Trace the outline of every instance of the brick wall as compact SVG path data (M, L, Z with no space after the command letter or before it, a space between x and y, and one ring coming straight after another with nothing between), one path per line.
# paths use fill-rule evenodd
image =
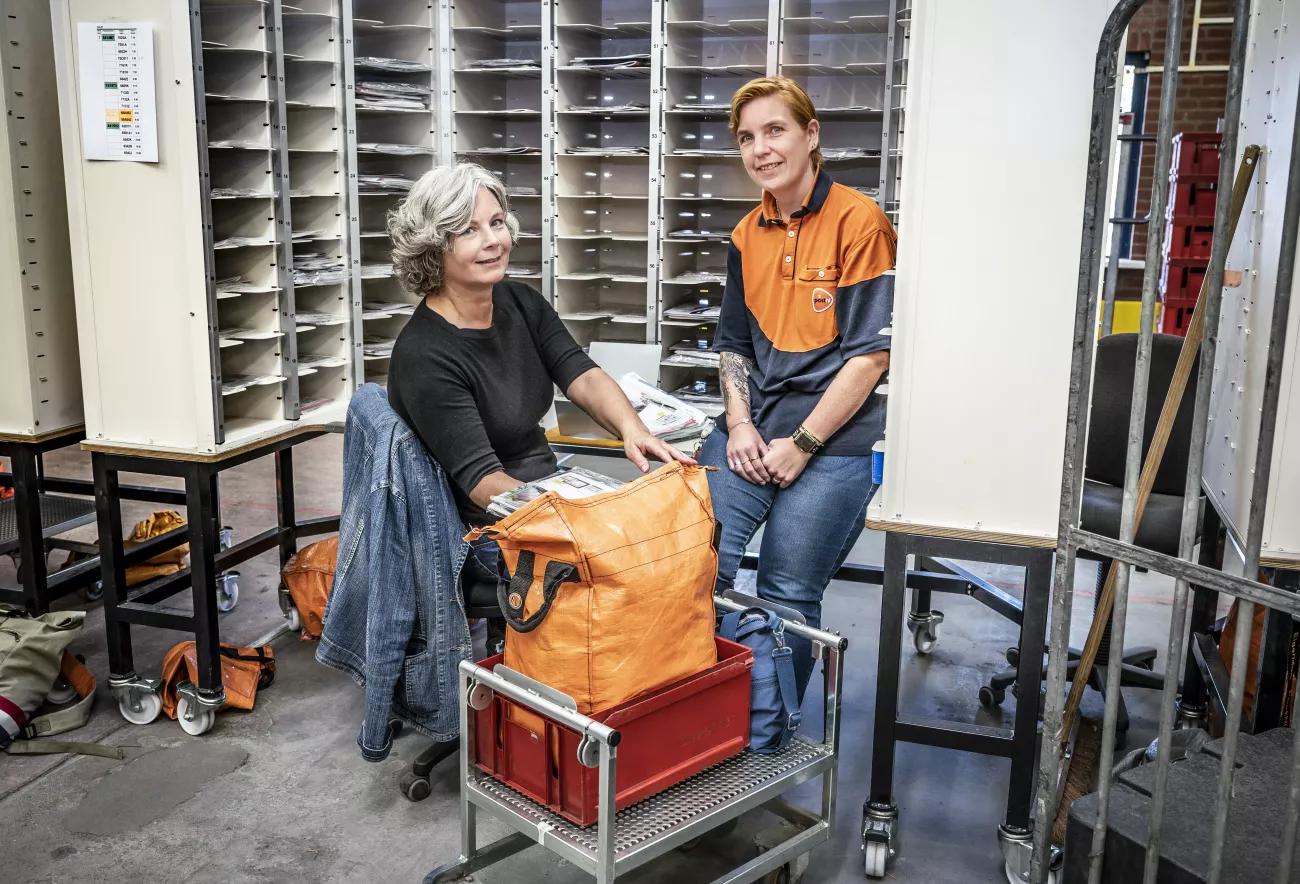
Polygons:
M1211 132L1216 130L1219 118L1223 115L1227 81L1226 72L1185 72L1181 72L1174 117L1174 132ZM1167 0L1150 0L1135 16L1129 27L1128 51L1150 51L1150 75L1146 106L1145 133L1156 134L1163 77L1164 49L1167 26ZM1203 65L1227 65L1232 27L1216 25L1201 27L1197 51L1197 63ZM1155 143L1143 143L1135 216L1144 218L1149 212L1154 169ZM1117 298L1141 299L1142 270L1129 270L1120 272ZM1186 0L1180 63L1189 63L1194 0ZM1207 17L1231 17L1232 0L1202 0L1202 16ZM1132 257L1141 260L1146 256L1146 225L1135 228Z

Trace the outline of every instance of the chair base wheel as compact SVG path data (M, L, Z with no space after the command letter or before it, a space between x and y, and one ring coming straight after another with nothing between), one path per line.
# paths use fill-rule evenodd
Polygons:
M431 784L427 778L420 777L411 772L406 772L399 781L399 787L403 795L412 802L419 802L428 798L431 793Z

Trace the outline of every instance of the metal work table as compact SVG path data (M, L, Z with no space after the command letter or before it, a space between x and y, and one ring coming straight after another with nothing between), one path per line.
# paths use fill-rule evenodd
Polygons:
M1033 833L1031 812L1037 756L1038 718L1054 542L1049 539L915 526L910 524L868 520L866 527L886 532L872 768L870 794L863 807L863 839L866 873L871 877L884 877L888 861L898 852L899 811L893 796L895 747L904 742L1010 758L1011 763L1006 814L997 836L1009 870L1027 862ZM914 588L906 620L918 654L931 652L944 616L931 608L931 592L959 592L971 597L1021 626L1015 652L1019 691L1013 727L1005 728L908 716L899 714L900 661L906 589ZM973 561L1013 565L1025 570L1023 602L948 560ZM915 554L919 566L948 573L946 583L918 582L907 568L907 556Z
M135 673L130 630L132 625L170 629L194 634L199 675L197 686L184 683L180 686L182 727L196 735L212 727L215 711L226 702L222 682L217 590L217 575L270 549L278 549L282 568L296 551L298 538L338 531L339 516L299 521L296 517L291 447L330 432L342 431L339 424L320 424L294 427L225 452L213 455L134 448L97 442L82 444L92 455L103 576L105 620L110 668L110 687L125 718L134 723L150 722L161 712L160 683ZM136 548L124 553L121 502L124 496L118 477L121 471L180 477L184 480L188 524L180 530L190 545L190 567L128 590L124 569ZM220 472L267 455L275 457L277 496L277 525L227 548L220 548L221 521L217 482ZM184 614L159 603L190 588L193 595L193 614ZM288 616L284 592L280 604Z
M14 496L0 501L0 554L13 555L18 572L18 584L0 582L0 602L20 606L34 613L48 612L54 602L78 590L86 590L91 600L96 597L93 587L101 577L97 547L58 537L67 532L95 521L94 484L87 480L44 476L43 454L74 445L84 440L84 428L77 426L46 434L31 436L0 434L0 456L10 458L12 474L0 474L0 487L12 487ZM131 548L124 565L138 564L184 541L176 532ZM170 489L122 486L121 498L184 505L184 493ZM46 554L52 548L88 553L90 558L52 574L47 571Z

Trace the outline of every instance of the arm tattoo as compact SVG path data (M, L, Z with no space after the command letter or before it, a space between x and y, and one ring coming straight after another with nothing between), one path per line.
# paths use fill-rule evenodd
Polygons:
M743 405L748 416L751 408L748 381L753 365L753 361L739 354L724 352L720 354L720 385L725 409L729 412L733 395L738 403Z

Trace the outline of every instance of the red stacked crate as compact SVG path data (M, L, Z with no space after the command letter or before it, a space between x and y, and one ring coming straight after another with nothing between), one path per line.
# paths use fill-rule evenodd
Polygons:
M1170 334L1185 334L1205 276L1210 258L1222 135L1218 133L1178 133L1173 137L1160 290L1162 306L1160 332Z

